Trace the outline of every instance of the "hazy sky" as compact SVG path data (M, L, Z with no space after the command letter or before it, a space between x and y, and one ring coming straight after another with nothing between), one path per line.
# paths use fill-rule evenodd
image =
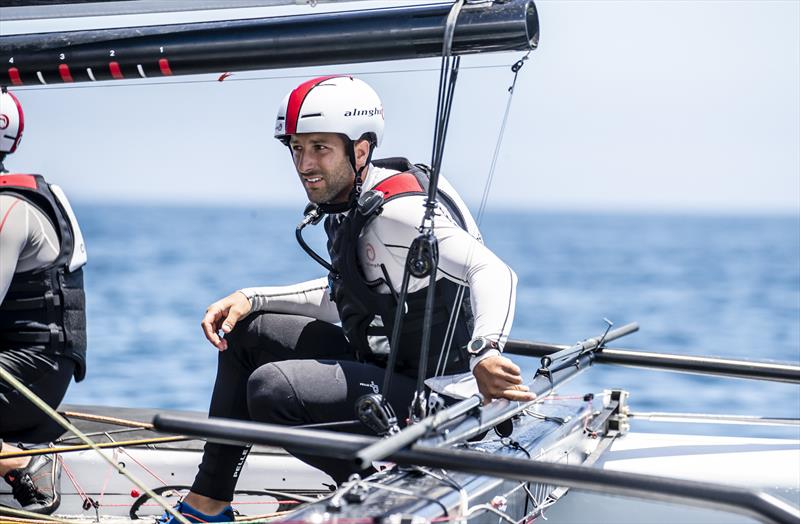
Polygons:
M509 206L538 209L686 210L708 212L800 212L800 1L539 1L542 43L522 70L491 194L490 210ZM73 200L302 205L304 197L285 148L271 137L276 109L283 95L304 78L330 73L354 73L374 86L384 100L387 130L378 156L403 156L429 163L439 62L433 59L319 68L238 73L220 84L215 76L179 77L170 85L105 83L16 89L26 112L26 131L19 151L5 162L11 170L39 172L62 185ZM481 65L512 65L522 52L464 57L445 158L445 173L468 200L476 203L482 194L512 75L509 68L465 69ZM26 30L25 22L0 24L2 34ZM27 22L27 31L42 29Z

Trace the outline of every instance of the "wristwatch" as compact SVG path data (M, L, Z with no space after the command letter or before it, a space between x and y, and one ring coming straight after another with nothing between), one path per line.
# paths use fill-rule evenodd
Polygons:
M481 355L492 349L498 349L499 346L497 342L487 338L478 336L474 338L468 343L467 348L468 353L473 357L476 357Z

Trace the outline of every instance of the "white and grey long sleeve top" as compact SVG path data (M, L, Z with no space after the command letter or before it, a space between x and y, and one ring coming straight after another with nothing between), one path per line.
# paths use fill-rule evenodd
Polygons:
M455 204L466 222L467 230L462 229L444 207L440 206L434 219L434 230L439 246L438 278L447 278L457 283L469 286L474 322L473 338L479 336L496 341L501 349L507 340L512 324L515 306L515 291L517 279L514 271L484 245L478 228L466 205L449 183L442 176L438 186ZM383 212L367 225L359 238L358 256L364 276L369 282L385 278L380 265L385 266L395 293L399 293L408 249L412 242L419 234L419 228L424 211L425 196L412 195L387 201L383 207ZM330 300L327 277L286 286L251 287L240 290L250 299L252 310L302 315L334 323L340 322L336 305ZM363 183L363 191L369 190L398 171L371 166ZM427 286L427 279L410 278L409 293L419 290ZM494 349L471 361L471 368L480 360L499 353ZM380 293L389 293L388 285L381 284Z

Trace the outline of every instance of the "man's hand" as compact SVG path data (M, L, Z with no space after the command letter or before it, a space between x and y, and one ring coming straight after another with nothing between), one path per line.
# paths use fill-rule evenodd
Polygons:
M242 293L238 291L210 305L207 309L206 313L201 322L201 326L205 336L218 350L223 351L227 349L227 340L221 338L218 334L220 329L226 334L232 330L240 318L247 315L251 309L251 305L249 299Z
M476 379L479 391L483 395L486 402L496 398L503 398L516 401L530 401L535 399L536 395L530 392L528 387L522 383L521 369L506 357L498 355L483 359L474 367L473 372Z

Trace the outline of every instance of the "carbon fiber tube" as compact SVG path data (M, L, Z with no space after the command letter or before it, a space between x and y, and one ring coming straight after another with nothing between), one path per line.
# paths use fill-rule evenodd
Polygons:
M800 511L786 502L766 494L744 488L680 479L673 479L641 474L602 470L558 463L550 463L486 454L478 452L419 446L394 452L388 459L396 463L447 469L522 481L538 482L610 494L692 504L701 507L721 509L753 517L763 522L784 524L797 523L800 518ZM284 446L289 445L295 450L324 456L341 458L350 455L376 439L367 437L322 431L223 419L204 420L185 416L157 415L152 422L157 430L205 438L221 443L249 443Z
M177 75L299 67L432 57L441 55L445 21L452 5L438 4L255 19L4 36L0 38L0 85L28 85L158 77ZM453 54L532 49L538 45L539 27L537 10L532 0L508 0L504 2L469 4L462 9L454 34Z
M800 366L789 363L754 361L713 357L650 352L628 349L606 348L595 354L595 362L599 364L611 364L689 373L790 383L796 384L800 383ZM566 348L567 346L528 341L509 340L504 348L504 353L523 356L541 357Z
M398 433L358 451L354 456L355 464L362 468L418 441L423 443L440 445L468 439L483 432L512 417L530 406L534 402L519 402L500 399L482 407L477 416L461 417L480 405L482 400L478 397L474 396L457 403L443 411L405 428ZM556 386L564 383L591 365L595 354L594 350L600 343L600 337L592 337L578 343L564 352L574 355L570 358L564 356L555 363L550 375L537 374L529 385L529 390L538 396L546 393ZM637 323L630 323L608 332L604 340L612 341L637 331L639 327ZM449 422L458 422L452 427L448 427L448 431L425 438L430 431Z

